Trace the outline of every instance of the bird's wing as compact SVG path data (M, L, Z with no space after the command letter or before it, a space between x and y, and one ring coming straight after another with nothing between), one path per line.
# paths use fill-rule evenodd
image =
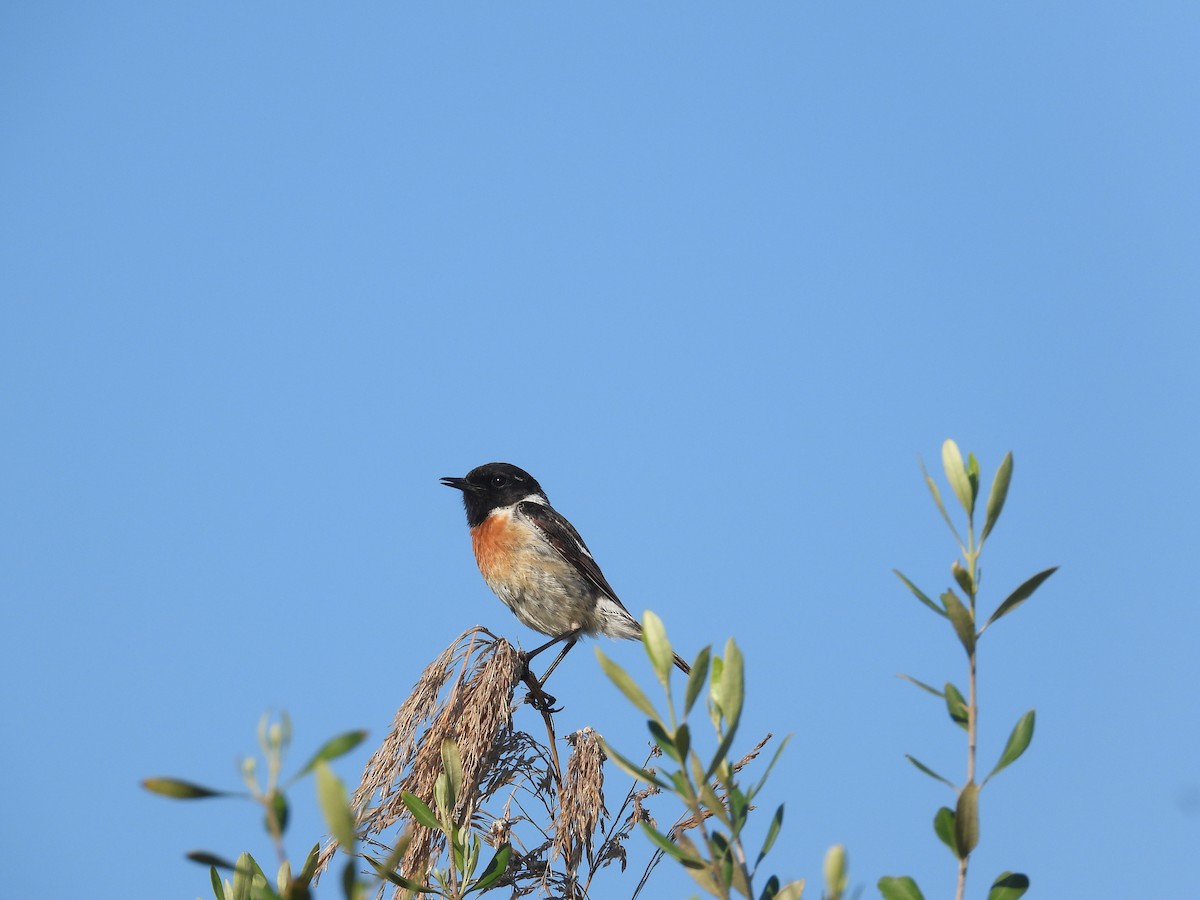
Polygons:
M551 507L542 503L523 501L517 504L517 512L530 522L567 563L571 565L622 609L628 612L603 574L583 540L568 520Z

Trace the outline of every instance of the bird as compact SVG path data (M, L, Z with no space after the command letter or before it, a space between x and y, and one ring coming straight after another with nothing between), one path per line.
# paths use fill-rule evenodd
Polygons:
M620 601L575 527L553 507L539 483L526 471L510 463L492 462L474 468L464 477L443 477L440 484L461 490L475 558L485 582L523 624L552 639L525 655L525 663L556 643L565 642L564 648L539 680L542 684L583 635L633 639L641 637L641 626ZM673 663L687 675L691 667L676 653Z

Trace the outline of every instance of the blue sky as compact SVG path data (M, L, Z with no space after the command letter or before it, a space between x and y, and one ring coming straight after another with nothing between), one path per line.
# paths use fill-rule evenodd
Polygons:
M1180 896L1200 837L1200 618L1194 596L1199 312L1200 7L1187 3L1002 4L985 9L903 4L403 5L44 3L7 10L0 40L0 233L5 301L0 339L0 574L7 794L0 816L11 897L86 890L94 898L207 896L207 873L180 857L190 847L269 854L248 807L172 804L139 791L139 778L166 773L233 788L262 710L287 708L297 723L296 762L335 731L367 727L371 739L338 769L351 782L426 661L476 622L533 646L474 571L459 498L436 481L492 459L527 467L583 533L628 607L658 611L684 654L734 635L748 658L747 746L765 731L795 734L763 801L788 805L773 869L818 884L826 846L845 842L856 885L909 872L932 898L952 891L953 862L928 825L949 794L906 764L904 752L961 778L962 738L935 702L893 677L963 681L963 658L945 624L918 605L889 572L899 566L930 593L947 588L953 548L919 477L918 454L935 470L944 437L977 454L988 477L1010 448L1017 460L1008 507L985 556L985 607L1041 567L1063 567L1033 599L981 643L981 763L990 764L1022 711L1039 711L1032 749L985 791L971 897L1003 868L1028 872L1037 896ZM554 675L564 730L591 724L618 746L638 747L643 726L605 682L588 649ZM291 852L299 855L320 829L306 788L299 793ZM635 644L604 648L649 681ZM658 896L686 896L691 882L664 870ZM609 879L599 896L628 897L636 878Z

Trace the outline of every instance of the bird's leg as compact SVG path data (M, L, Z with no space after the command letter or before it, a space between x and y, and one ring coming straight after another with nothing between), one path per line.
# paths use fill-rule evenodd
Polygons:
M551 706L556 702L556 698L544 691L543 686L551 673L576 643L578 635L582 629L576 628L556 637L527 653L523 654L524 672L523 679L530 690L531 701L534 706L545 711L552 711ZM567 641L566 645L540 679L533 675L529 667L529 663L534 657L550 647L563 641Z
M544 685L552 672L567 654L577 643L577 639L571 637L559 654L541 677L540 683Z

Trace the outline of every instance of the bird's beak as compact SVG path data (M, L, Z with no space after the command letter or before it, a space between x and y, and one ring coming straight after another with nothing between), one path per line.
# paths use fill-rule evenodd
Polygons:
M466 492L473 489L465 478L451 477L444 477L440 479L440 484Z

